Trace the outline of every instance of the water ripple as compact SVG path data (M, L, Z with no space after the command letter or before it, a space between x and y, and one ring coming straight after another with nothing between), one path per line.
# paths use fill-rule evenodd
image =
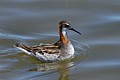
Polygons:
M107 61L108 60L104 61L94 62L90 62L86 64L82 65L82 67L89 67L90 69L90 67L94 68L98 68L111 66L120 66L119 60L109 60Z

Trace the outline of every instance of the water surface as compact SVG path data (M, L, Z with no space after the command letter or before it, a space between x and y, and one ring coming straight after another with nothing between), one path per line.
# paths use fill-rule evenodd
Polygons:
M119 69L120 65L120 9L120 0L74 0L76 1L70 0L63 0L59 1L51 0L52 1L44 0L45 1L39 0L1 0L0 3L0 80L45 80L49 79L50 80L120 80L120 75L119 77L120 71ZM28 55L13 47L13 45L17 42L23 43L27 45L36 45L42 43L53 43L59 39L58 32L58 22L64 19L69 20L74 28L81 32L83 34L80 36L74 32L70 31L68 33L71 40L74 46L76 51L75 55L76 55L74 59L65 61L64 62L46 63L39 61L35 58Z

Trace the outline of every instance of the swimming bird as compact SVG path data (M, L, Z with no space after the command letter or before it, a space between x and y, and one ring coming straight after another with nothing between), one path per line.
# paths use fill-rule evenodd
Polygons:
M17 43L16 42L15 47L21 50L29 55L33 56L37 58L42 61L47 62L53 62L63 60L70 58L74 56L74 48L69 39L68 38L67 34L67 30L71 30L77 32L75 33L82 34L76 30L73 28L72 28L70 23L66 20L63 20L59 22L59 34L60 38L57 42L50 44L44 44L32 46L27 46L23 44L19 43Z

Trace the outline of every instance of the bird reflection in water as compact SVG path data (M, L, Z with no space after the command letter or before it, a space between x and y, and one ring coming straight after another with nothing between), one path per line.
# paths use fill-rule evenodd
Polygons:
M69 68L74 66L74 63L70 61L72 60L68 59L66 60L52 63L50 63L36 64L36 68L29 69L29 71L35 71L44 72L57 71L58 72L60 76L59 75L59 80L70 80L69 77Z

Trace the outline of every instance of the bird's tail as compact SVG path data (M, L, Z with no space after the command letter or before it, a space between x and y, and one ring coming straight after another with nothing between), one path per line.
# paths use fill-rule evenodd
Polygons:
M30 55L32 55L31 50L32 49L28 46L24 45L20 43L17 43L13 46L17 48Z

